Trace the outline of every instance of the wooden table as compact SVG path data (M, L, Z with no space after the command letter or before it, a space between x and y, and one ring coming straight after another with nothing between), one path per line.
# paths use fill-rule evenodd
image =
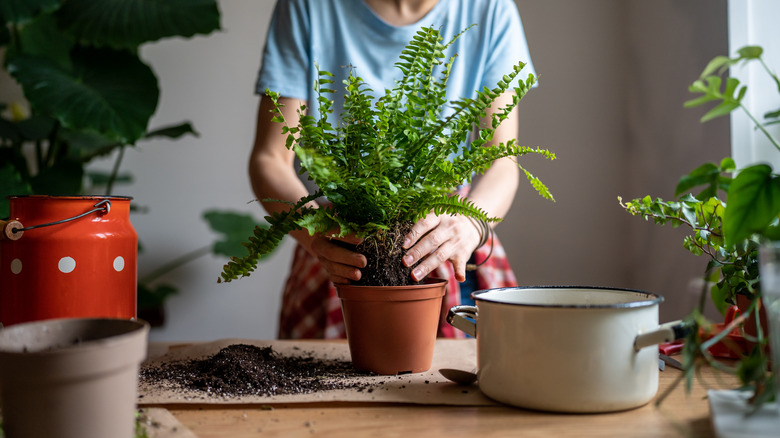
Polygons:
M341 402L259 405L164 405L180 422L200 438L221 437L361 437L365 436L388 437L493 437L512 436L535 437L713 437L706 394L707 389L735 388L737 382L733 376L723 374L710 369L704 369L695 381L691 393L686 393L683 382L667 396L659 407L653 402L640 408L622 412L603 414L559 414L531 411L505 406L487 406L479 407ZM681 377L682 372L668 366L660 374L659 397Z

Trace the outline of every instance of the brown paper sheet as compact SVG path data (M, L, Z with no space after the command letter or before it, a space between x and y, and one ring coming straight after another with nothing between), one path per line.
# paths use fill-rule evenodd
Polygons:
M367 402L479 406L495 405L496 403L483 395L476 384L463 386L450 382L439 374L438 369L445 368L472 370L476 365L476 344L474 339L459 340L441 339L436 342L432 366L428 372L395 376L374 376L358 377L356 381L367 384L385 382L380 385L373 386L373 390L350 389L325 391L308 394L297 394L266 396L245 396L224 398L206 395L200 392L162 387L152 387L142 382L139 386L139 406L175 404L280 404L326 402ZM224 339L212 342L178 346L151 345L147 363L152 364L161 361L178 361L203 358L213 355L226 346L239 343L263 347L270 346L281 355L299 355L303 352L323 360L350 360L348 345L344 342L306 341L263 341L240 339Z

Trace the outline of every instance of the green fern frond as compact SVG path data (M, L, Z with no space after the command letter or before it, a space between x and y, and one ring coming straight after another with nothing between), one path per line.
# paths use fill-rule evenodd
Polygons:
M554 202L555 200L552 194L546 186L537 178L524 168L518 164L521 170L525 173L526 177L532 186L537 192L541 196L546 199L550 200Z
M449 196L445 195L440 197L435 200L431 201L431 210L437 215L447 214L456 215L461 215L488 222L497 222L501 219L490 217L481 209L466 198L462 198L457 196Z
M233 256L223 268L219 282L227 282L247 276L256 269L258 260L264 255L271 253L278 245L282 238L290 232L301 228L296 222L316 209L305 207L305 205L323 195L319 192L300 199L290 210L271 214L265 217L267 223L267 227L256 226L252 235L244 245L249 253L243 257Z
M369 239L393 228L397 224L418 220L432 211L437 214L462 214L478 220L496 221L467 199L451 195L461 183L470 182L474 174L485 172L495 160L534 153L553 160L555 155L545 149L517 146L515 140L492 145L495 131L508 117L535 82L534 74L521 81L518 77L526 64L519 62L493 87L475 91L476 96L447 101L447 86L457 54L446 57L445 52L473 26L469 26L445 43L438 29L424 28L417 32L406 46L395 64L403 77L378 97L353 69L343 83L344 103L339 123L335 127L328 122L333 110L333 75L317 66L318 78L314 85L316 103L319 110L319 118L307 115L306 106L298 107L299 123L290 127L282 115L279 94L266 90L274 105L273 121L281 124L281 132L286 135L286 146L296 153L302 168L319 187L319 191L292 205L289 211L268 216L269 228L256 231L246 244L248 255L230 260L223 270L222 278L226 281L248 275L256 268L258 258L277 246L284 235L296 229L305 229L311 233L338 231L342 234L354 234ZM541 196L553 200L552 195L544 184L521 166L529 182ZM511 101L488 116L488 110L498 98L510 90L514 92ZM305 204L323 195L332 203L328 208L311 209ZM477 136L469 143L469 139L476 130Z

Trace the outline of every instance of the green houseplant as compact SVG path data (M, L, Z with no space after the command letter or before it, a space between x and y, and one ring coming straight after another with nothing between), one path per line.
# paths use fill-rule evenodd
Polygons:
M283 132L288 134L287 147L294 150L303 167L320 189L292 205L288 211L267 217L269 228L257 228L246 244L249 253L243 257L234 257L224 267L220 281L230 281L250 274L256 267L257 258L273 249L288 232L305 228L311 234L337 229L342 236L353 233L365 240L358 248L368 259L401 265L401 237L414 221L433 211L437 214L462 214L479 221L498 222L466 199L451 195L458 185L470 181L474 173L486 170L494 160L534 153L552 159L556 156L547 150L516 145L515 141L484 147L491 139L495 129L508 115L535 82L533 74L517 85L512 102L493 116L489 126L480 126L480 121L493 101L506 90L525 65L519 62L493 89L482 89L476 98L447 102L445 95L448 76L455 56L444 62L444 51L451 42L444 44L438 30L424 27L406 47L396 65L403 73L402 79L375 101L372 92L352 70L345 84L345 101L341 125L333 127L326 116L334 111L328 95L334 93L330 72L320 71L320 81L315 85L321 117L303 116L298 126L287 126L277 104L278 94L268 89L267 94L276 104L275 121L281 123ZM543 197L553 199L542 182L521 166L528 180ZM305 204L321 196L326 196L333 205L323 208L307 208ZM375 285L397 284L393 279L364 273L364 278L372 278ZM480 127L475 140L456 157L475 126ZM446 108L452 108L451 114L441 118Z
M707 162L681 178L676 188L677 200L669 201L648 196L620 204L629 212L661 225L686 226L692 233L684 238L684 245L692 254L709 256L705 277L710 287L710 299L717 309L725 314L727 307L745 301L741 315L720 331L711 329L714 325L703 316L704 293L699 306L687 318L694 329L687 338L683 362L689 386L696 368L705 362L737 374L744 385L754 391L753 402L757 406L773 398L775 377L768 369L766 322L761 311L761 294L758 249L763 242L780 240L778 221L780 214L780 177L768 164L757 164L737 169L733 158L727 157L718 164ZM762 134L780 151L780 144L766 127L780 122L780 109L766 113L761 121L742 104L748 88L736 78L723 76L729 67L745 62L759 62L771 77L780 95L780 79L762 60L763 49L757 45L740 48L735 58L720 56L713 59L688 90L701 96L684 103L687 108L714 102L718 103L702 117L702 123L741 108ZM713 358L709 348L723 340L733 328L738 328L753 347L741 352L741 359L735 367L727 367ZM745 330L745 320L753 320L751 330ZM697 187L701 188L696 195L689 192Z
M111 195L117 183L132 182L132 174L119 172L125 150L143 141L158 138L178 138L184 135L199 135L189 122L150 129L149 122L157 107L160 93L155 72L139 57L139 49L144 44L171 37L189 37L208 34L220 28L220 14L215 0L176 0L159 3L138 0L25 0L0 2L0 45L4 50L4 67L22 89L26 102L0 102L0 219L8 216L8 195L65 195L90 194ZM162 268L138 280L138 304L141 312L152 311L152 315L144 315L154 322L166 298L177 291L173 286L155 282L160 272L168 272ZM91 161L114 154L114 162L110 173L88 168ZM188 253L165 266L169 268L193 257ZM238 225L244 220L228 212L218 221L233 218Z
M4 25L0 32L0 46L5 49L4 67L19 84L29 105L29 116L17 110L0 118L0 180L4 193L25 194L78 194L86 191L93 192L103 186L109 195L117 178L124 149L142 140L158 137L176 138L185 134L197 135L188 122L149 130L148 123L157 107L159 96L158 81L152 69L139 57L139 47L145 43L175 36L190 37L219 29L219 12L215 0L177 0L158 5L138 0L27 0L3 2L0 6L0 16ZM92 159L119 151L112 174L88 173L84 168ZM7 216L7 201L0 201L0 217ZM99 187L85 187L86 176ZM3 111L10 105L4 102Z
M320 118L302 114L298 126L289 126L280 111L278 94L268 89L265 94L275 103L274 120L287 135L287 146L297 154L302 168L319 187L317 191L291 204L289 210L267 216L268 228L257 228L246 244L248 255L232 258L224 267L220 281L229 281L248 275L256 268L258 257L274 249L288 232L304 229L313 234L336 230L341 235L354 234L363 240L355 249L366 257L368 262L357 285L337 285L353 363L356 368L383 374L424 371L429 368L446 284L414 284L409 268L403 265L403 237L417 220L432 212L436 214L462 214L484 225L484 233L488 232L487 223L497 221L465 198L452 195L459 184L470 182L473 174L486 171L494 160L534 153L553 160L554 155L547 150L516 145L514 140L499 144L490 144L495 129L509 114L535 82L533 75L511 87L525 64L519 63L492 89L478 91L476 98L465 98L449 103L446 98L447 82L455 57L444 60L446 48L468 28L445 44L437 29L423 28L409 42L395 65L402 71L401 80L377 98L353 69L345 81L345 102L338 126L332 125L327 116L334 111L329 96L335 92L331 72L320 71L316 89ZM512 88L515 93L510 103L490 117L485 127L480 123L497 97ZM544 197L552 199L548 189L535 177L521 166L532 186ZM311 209L305 204L322 196L326 197L332 205ZM476 128L477 132L469 148L462 148Z

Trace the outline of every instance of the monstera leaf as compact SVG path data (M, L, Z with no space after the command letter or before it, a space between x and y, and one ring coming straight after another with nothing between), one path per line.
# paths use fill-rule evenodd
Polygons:
M59 7L63 0L4 0L0 2L0 15L3 19L3 24L10 23L20 24L38 15L42 12L49 12L55 10Z
M25 22L17 30L17 43L8 46L7 69L21 85L34 112L55 118L66 129L96 133L108 140L131 145L144 136L149 121L156 108L159 96L157 79L151 69L137 57L139 44L172 36L190 37L196 34L207 34L219 28L220 15L215 0L167 0L163 2L143 0L39 0L31 1L13 0L0 3L0 12L6 22Z
M243 244L243 240L252 233L255 227L258 226L268 228L265 224L261 224L254 219L250 214L246 214L229 211L213 210L204 212L203 217L208 223L211 229L221 237L215 241L212 250L214 254L231 257L243 254L246 250Z
M37 112L49 115L59 120L64 127L76 130L93 130L101 133L108 138L129 144L133 143L144 135L149 119L156 109L159 93L156 77L151 69L130 52L107 49L75 48L72 54L72 69L68 70L43 57L17 56L9 61L8 70L22 86L32 108Z
M197 34L207 34L220 28L218 8L214 0L170 0L160 1L138 0L67 0L57 13L59 21L66 31L77 37L82 44L118 48L133 48L143 43L153 41L172 36L190 37Z

